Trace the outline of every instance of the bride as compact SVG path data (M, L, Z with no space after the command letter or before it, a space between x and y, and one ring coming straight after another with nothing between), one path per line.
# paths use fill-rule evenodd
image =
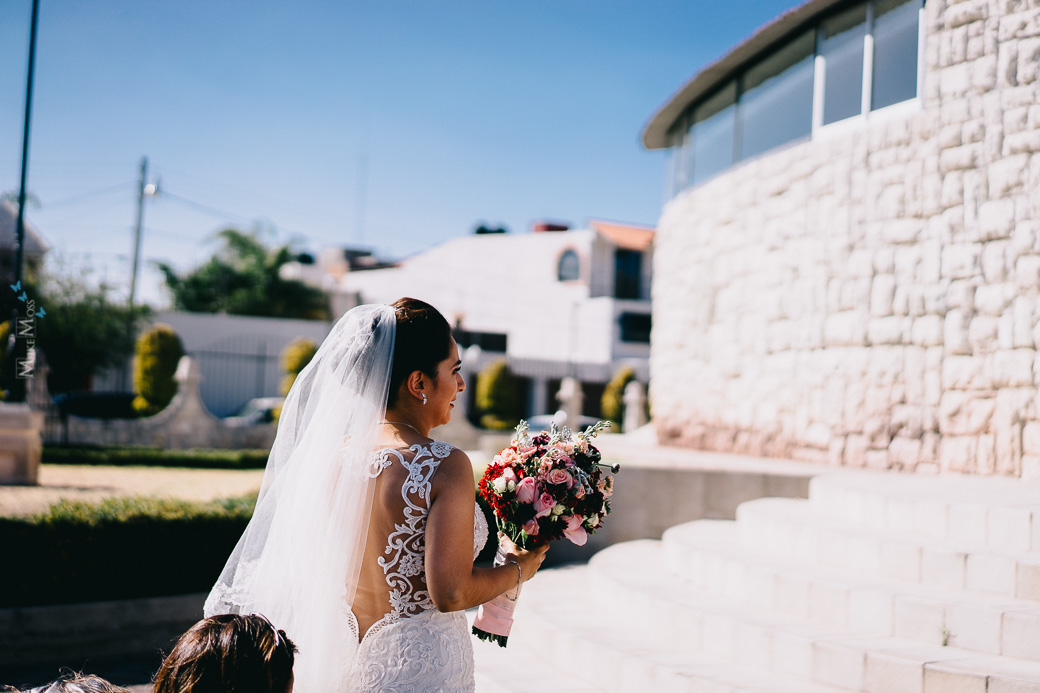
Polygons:
M475 502L473 472L466 453L429 437L430 429L449 422L456 395L464 390L459 353L448 323L435 308L417 299L402 298L390 306L361 306L348 312L337 322L286 398L253 517L207 600L204 614L261 612L287 632L300 647L294 670L296 693L372 691L472 691L474 687L473 649L463 611L487 601L534 576L544 557L545 546L527 552L510 544L505 565L487 569L472 565L487 536L487 525Z

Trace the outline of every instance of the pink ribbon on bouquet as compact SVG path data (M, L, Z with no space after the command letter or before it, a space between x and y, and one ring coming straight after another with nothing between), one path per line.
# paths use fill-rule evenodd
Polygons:
M512 618L519 595L520 585L515 588L511 589L480 606L471 631L481 639L487 641L495 641L502 647L506 647L513 620ZM504 550L500 545L494 561L494 566L500 566L505 564Z

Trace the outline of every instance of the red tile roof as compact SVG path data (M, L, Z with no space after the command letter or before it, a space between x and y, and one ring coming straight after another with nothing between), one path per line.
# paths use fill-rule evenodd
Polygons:
M589 220L588 226L620 248L643 251L650 248L655 234L655 229L651 227L594 220Z

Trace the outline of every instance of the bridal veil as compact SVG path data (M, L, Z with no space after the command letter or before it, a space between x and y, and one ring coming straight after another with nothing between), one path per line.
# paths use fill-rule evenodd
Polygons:
M359 642L347 613L353 601L364 551L373 493L372 459L379 423L385 413L396 326L395 310L389 306L360 306L347 312L334 326L307 367L299 375L285 399L254 514L205 604L205 614L261 612L293 639L300 649L294 670L296 693L327 693L345 691L347 674Z

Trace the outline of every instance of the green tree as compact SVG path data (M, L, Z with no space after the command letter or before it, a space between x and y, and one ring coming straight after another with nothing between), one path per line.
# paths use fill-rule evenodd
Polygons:
M147 317L150 312L147 308L138 307L132 312L124 305L114 303L109 296L110 290L106 285L92 286L86 275L76 276L45 277L37 304L37 314L41 306L47 313L35 321L37 335L36 348L43 352L49 367L47 382L51 395L89 388L93 374L101 368L122 365L133 351L137 321Z
M515 427L522 415L520 411L519 384L511 372L506 361L502 358L489 364L477 375L476 406L481 415L480 423L483 427L494 430L508 430Z
M164 276L166 284L172 293L175 307L184 311L312 319L327 319L329 315L328 297L325 292L297 280L285 280L280 275L280 269L296 257L288 245L268 249L256 232L247 233L229 227L215 234L222 242L222 248L203 265L184 275L179 275L166 263L157 263Z
M163 410L172 400L177 391L177 384L174 377L179 361L184 354L183 346L175 331L168 325L159 323L148 330L137 340L134 374L135 389L138 395L133 402L133 407L140 415L151 416Z
M605 387L601 400L601 412L603 417L611 421L616 430L620 430L623 421L624 411L624 402L623 397L625 388L629 382L635 380L635 371L630 367L625 366L619 369Z

